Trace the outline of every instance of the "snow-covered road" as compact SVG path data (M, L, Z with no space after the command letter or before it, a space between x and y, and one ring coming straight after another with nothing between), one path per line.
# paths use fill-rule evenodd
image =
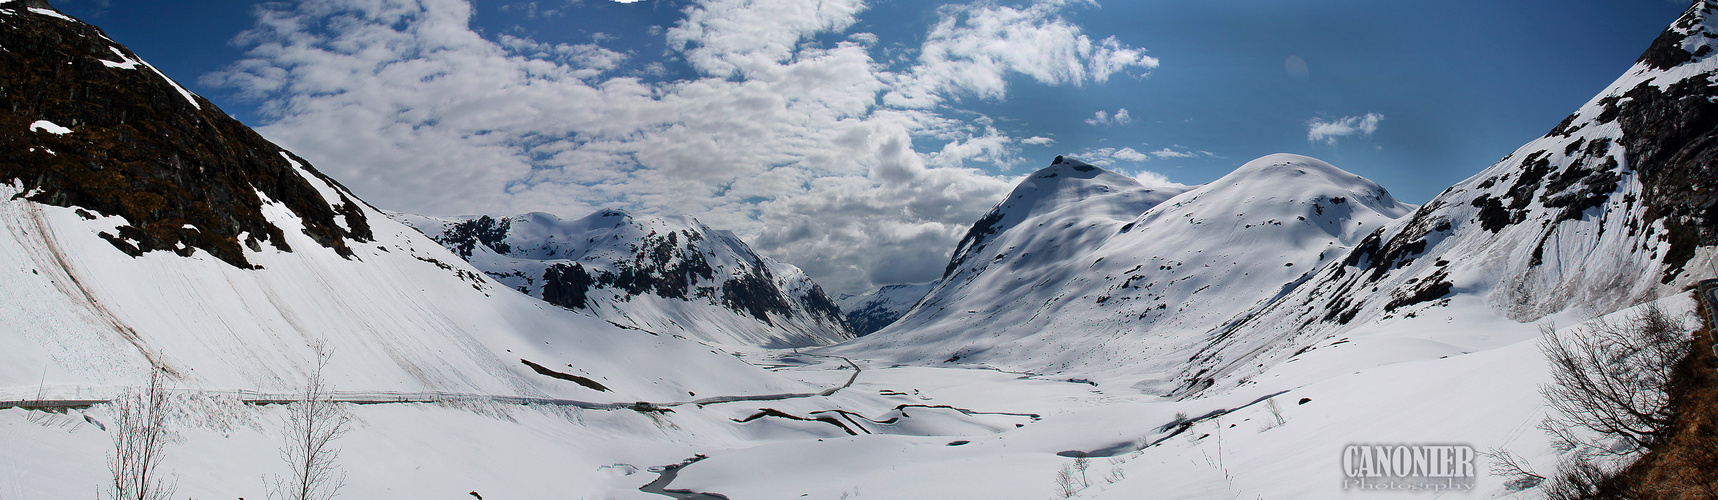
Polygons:
M660 402L603 403L568 399L442 392L348 391L334 391L329 394L334 402L357 404L437 403L455 401L479 401L504 404L566 406L595 410L622 410L653 411L685 405L703 406L713 404L748 401L769 401L830 396L852 385L863 370L849 358L837 356L807 355L812 356L841 359L854 371L845 383L819 392L718 396L686 401ZM0 400L0 409L17 408L36 410L50 410L83 409L110 402L112 399L50 399L40 398ZM238 390L234 391L175 391L211 396L230 396L246 404L261 405L293 403L300 398L295 394L271 393Z

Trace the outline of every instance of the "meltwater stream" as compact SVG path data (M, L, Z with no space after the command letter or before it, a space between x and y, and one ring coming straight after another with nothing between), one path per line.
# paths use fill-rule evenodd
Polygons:
M713 493L695 492L683 489L668 490L667 486L672 483L680 469L707 458L706 455L699 454L680 463L666 466L652 467L648 470L659 474L658 479L639 488L643 492L661 495L681 500L731 500L723 495Z

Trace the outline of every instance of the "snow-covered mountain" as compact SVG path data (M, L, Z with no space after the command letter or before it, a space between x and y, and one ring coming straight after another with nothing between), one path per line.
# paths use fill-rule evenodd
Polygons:
M1064 157L1025 179L1007 198L974 225L955 250L942 280L899 321L875 334L836 349L899 361L939 361L986 364L1010 369L1085 375L1118 369L1132 374L1175 373L1217 328L1293 289L1314 270L1336 259L1376 228L1411 210L1374 183L1312 158L1277 154L1250 162L1226 177L1196 188L1144 188L1133 179ZM1141 389L1162 389L1173 380L1146 381Z
M67 17L41 1L0 3L0 170L0 337L0 389L39 388L49 399L72 387L101 391L134 384L155 366L180 388L292 391L314 365L313 343L323 343L333 354L327 380L341 389L372 391L443 391L497 395L546 396L615 402L682 399L690 392L745 394L807 389L804 383L780 378L703 344L667 334L618 327L603 319L543 304L495 282L419 232L382 214L293 154L269 142L166 77L97 28Z
M1512 337L1488 334L1501 326L1456 326L1534 322L1544 318L1577 320L1612 312L1679 291L1718 272L1714 257L1718 236L1718 143L1718 61L1711 56L1718 43L1718 5L1699 1L1659 37L1630 70L1544 136L1526 144L1492 166L1444 191L1409 216L1373 231L1359 245L1265 309L1232 324L1180 375L1192 388L1242 380L1273 364L1374 331L1441 342L1465 352L1494 346Z
M896 284L888 285L864 294L845 295L836 300L836 304L844 311L847 322L858 336L868 335L893 323L901 317L934 286L935 282Z
M1459 443L1507 453L1545 475L1587 452L1557 447L1533 428L1549 413L1539 388L1552 380L1532 320L1566 326L1649 299L1692 324L1698 303L1680 288L1712 273L1718 229L1711 137L1718 137L1717 3L1702 1L1660 38L1632 71L1548 134L1419 208L1399 203L1373 183L1311 158L1272 154L1204 187L1155 189L1077 161L1061 159L1026 179L960 241L941 280L848 299L907 314L876 334L812 352L725 351L665 329L664 282L764 275L789 298L812 292L793 273L732 248L725 258L687 241L743 247L732 236L687 221L603 215L578 221L477 218L426 225L454 250L395 220L163 76L97 29L66 17L41 0L0 0L0 221L0 444L0 494L8 498L73 498L108 479L105 456L119 432L111 406L26 409L36 399L105 399L159 368L176 388L167 425L177 436L161 463L189 498L263 498L258 478L284 471L276 449L287 429L284 405L246 404L231 389L292 392L315 364L314 342L333 348L327 379L341 391L465 393L342 406L359 416L338 442L347 495L356 497L655 498L647 491L698 491L740 498L1323 498L1356 494L1338 482L1343 446L1355 443ZM1536 498L1546 491L1480 470L1472 480L1475 497ZM561 302L607 296L618 310L658 313L649 321L552 306L513 287ZM494 278L463 258L540 262L541 268ZM577 287L562 263L609 285ZM550 396L611 405L491 398L484 396ZM667 287L698 297L727 295L719 290ZM1076 463L1073 451L1105 459ZM616 290L645 289L627 302Z
M441 218L395 213L391 216L416 228L506 286L565 308L587 311L608 320L653 331L672 332L719 343L776 347L825 345L853 338L836 305L797 267L761 257L730 231L714 230L689 217L636 216L617 210L602 210L572 222L542 212L505 217L482 216Z
M1708 2L1695 5L1657 40L1630 71L1547 134L1417 208L1396 202L1380 187L1315 159L1275 154L1248 163L1221 180L1183 192L1147 192L1122 177L1064 160L1026 180L957 245L944 278L911 312L888 328L838 349L907 363L973 362L1015 369L1102 378L1154 394L1187 397L1212 387L1233 388L1311 352L1333 346L1373 351L1372 364L1442 356L1498 347L1532 336L1531 322L1543 319L1578 321L1665 296L1713 273L1718 234L1718 150L1710 139L1718 135L1717 7Z

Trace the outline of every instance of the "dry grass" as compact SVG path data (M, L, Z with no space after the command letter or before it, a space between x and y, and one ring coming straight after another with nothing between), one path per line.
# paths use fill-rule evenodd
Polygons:
M1697 499L1718 499L1718 359L1714 359L1711 327L1705 326L1696 332L1691 351L1674 372L1669 389L1673 411L1672 423L1661 444L1611 480L1630 498L1690 500ZM1703 325L1713 323L1702 306Z

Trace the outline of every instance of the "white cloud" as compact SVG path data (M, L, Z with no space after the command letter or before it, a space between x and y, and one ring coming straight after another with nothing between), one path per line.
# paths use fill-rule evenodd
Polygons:
M1362 116L1349 116L1332 120L1312 119L1307 122L1307 137L1309 142L1324 142L1329 145L1335 145L1340 138L1356 135L1372 135L1377 129L1380 121L1384 119L1383 114L1373 113L1368 113Z
M1221 158L1210 151L1194 150L1187 149L1178 145L1173 147L1167 147L1148 153L1159 159L1196 158Z
M1003 75L1024 74L1047 84L1099 83L1116 73L1154 68L1158 62L1112 39L1092 41L1045 3L1021 9L984 4L942 9L914 65L900 72L886 72L867 50L875 35L855 34L832 46L804 43L817 35L847 31L865 7L860 0L705 0L685 9L685 19L662 33L672 50L700 73L694 78L652 84L629 75L665 75L665 67L600 44L549 44L514 36L483 37L471 28L472 6L465 0L322 0L262 4L254 27L237 40L249 57L203 80L257 100L270 122L259 130L382 207L433 215L548 211L576 217L600 207L694 215L711 226L733 229L767 255L801 266L832 292L859 291L877 284L935 279L954 243L1013 183L971 167L973 162L1007 167L1020 163L1019 146L1053 144L1047 137L1014 139L980 115L925 103L946 103L961 96L1001 98ZM1148 155L1128 149L1110 156L1142 160ZM914 142L936 145L916 152Z
M1162 174L1150 170L1120 169L1117 164L1128 163L1142 163L1152 160L1154 156L1160 158L1192 157L1211 154L1206 152L1187 153L1183 156L1164 156L1165 151L1179 155L1183 154L1166 148L1150 153L1143 153L1128 147L1122 148L1091 148L1074 155L1075 158L1103 168L1124 173L1130 171L1136 172L1129 175L1146 187L1185 187L1186 185L1171 181Z
M1020 140L1022 145L1033 145L1038 146L1054 144L1056 141L1050 138L1039 136L1035 136Z
M928 108L965 96L998 99L1006 96L1006 76L1013 73L1024 74L1043 84L1068 84L1080 86L1088 82L1103 83L1113 75L1135 69L1141 75L1159 65L1159 60L1145 55L1145 50L1123 45L1113 37L1095 40L1084 34L1081 28L1062 17L1061 10L1067 2L1040 2L1024 8L997 5L989 2L978 2L971 4L946 5L939 9L940 20L931 30L921 48L916 67L909 71L884 99L892 106Z
M1112 153L1111 157L1117 160L1135 162L1142 162L1151 159L1146 155L1130 148L1123 148Z
M685 9L686 19L667 30L667 41L699 70L710 75L725 77L739 75L750 77L768 76L795 56L800 41L818 33L843 31L857 21L856 17L864 8L863 0L771 1L731 0L705 0Z
M1126 108L1120 108L1113 114L1103 110L1098 111L1094 113L1092 118L1085 120L1087 124L1095 126L1106 125L1124 125L1132 122L1132 117Z
M1089 148L1073 156L1092 165L1108 168L1114 167L1118 162L1135 163L1145 162L1151 160L1151 156L1128 147L1121 148Z
M1142 185L1149 188L1154 188L1169 187L1178 188L1187 187L1187 185L1171 181L1165 176L1156 172L1141 170L1132 176Z

